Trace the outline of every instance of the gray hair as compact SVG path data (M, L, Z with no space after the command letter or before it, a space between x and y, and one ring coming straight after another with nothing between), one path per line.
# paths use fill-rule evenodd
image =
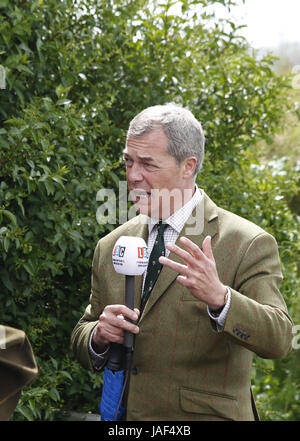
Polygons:
M201 124L188 109L174 103L168 103L163 105L158 105L147 108L134 117L129 126L126 140L133 137L138 137L159 128L163 129L168 138L169 142L167 148L170 155L174 157L179 165L185 158L192 156L197 157L197 163L195 171L195 175L198 173L202 166L205 148L205 138Z

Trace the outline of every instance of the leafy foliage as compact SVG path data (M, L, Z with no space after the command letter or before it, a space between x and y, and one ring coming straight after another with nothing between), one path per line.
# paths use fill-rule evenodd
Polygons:
M0 62L6 71L6 89L1 90L0 125L0 242L1 254L0 277L1 294L0 311L1 322L24 329L28 334L39 362L40 376L33 386L25 389L14 419L45 420L57 419L63 410L96 411L102 376L84 371L71 357L69 345L70 334L88 301L92 253L98 239L112 229L114 225L99 225L96 220L97 190L112 187L117 193L119 180L124 180L124 170L120 160L128 123L137 112L150 105L174 101L189 107L202 122L207 140L206 161L197 181L218 204L254 221L277 237L286 278L282 290L294 318L299 318L298 294L299 280L295 263L299 247L299 230L296 220L287 203L300 192L295 179L296 173L289 163L282 164L279 169L260 165L254 147L260 141L270 143L281 126L282 116L292 110L287 93L291 82L273 72L273 60L269 55L260 60L239 34L239 28L230 22L214 22L206 7L217 2L210 0L157 1L139 0L61 0L0 0ZM257 360L253 372L254 389L264 419L299 419L299 351L294 351L287 359L276 361ZM228 7L236 2L224 0L219 2Z

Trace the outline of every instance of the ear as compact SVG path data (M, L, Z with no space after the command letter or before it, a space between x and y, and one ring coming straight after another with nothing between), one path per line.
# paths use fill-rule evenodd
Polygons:
M194 175L197 163L197 158L192 156L187 158L183 161L183 177L187 179L191 178Z

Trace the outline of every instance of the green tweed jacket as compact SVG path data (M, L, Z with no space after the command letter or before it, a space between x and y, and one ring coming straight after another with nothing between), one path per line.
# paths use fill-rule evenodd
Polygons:
M193 297L189 290L176 282L177 273L165 266L162 270L138 324L141 330L136 337L131 375L126 397L126 420L164 420L255 420L255 411L251 391L251 366L254 353L264 358L282 358L291 351L292 331L292 322L279 289L282 277L276 240L259 227L240 217L218 207L205 194L204 207L205 218L203 234L196 236L187 236L185 226L180 236L188 237L201 248L204 238L209 234L212 238L212 247L220 280L231 289L231 304L223 331L218 332L215 323L208 315L206 305ZM88 350L89 336L106 304L124 303L125 278L113 270L111 255L114 244L121 235L139 236L147 240L148 228L146 223L141 221L146 216L139 216L116 229L98 242L93 259L90 303L72 333L72 346L78 360L88 368L93 369ZM135 307L140 308L142 277L135 277ZM179 262L179 258L170 252L169 258Z
M0 421L6 421L10 419L18 403L21 393L23 387L31 382L37 377L38 369L31 345L25 333L21 330L1 325L0 346Z

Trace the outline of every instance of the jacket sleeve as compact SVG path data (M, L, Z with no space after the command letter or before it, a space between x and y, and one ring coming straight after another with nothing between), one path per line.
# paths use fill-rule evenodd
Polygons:
M84 314L76 325L71 336L71 346L77 360L86 368L94 372L94 366L89 351L89 341L91 333L98 322L99 316L102 311L102 306L100 302L100 289L99 270L98 270L100 262L100 240L97 245L94 253L92 265L91 288L91 292L89 300L89 304L86 308Z
M290 352L293 335L292 330L293 323L288 314L286 305L279 288L282 281L282 276L277 244L273 236L264 232L255 237L251 242L243 256L237 271L233 287L230 287L231 293L231 302L224 328L224 332L230 335L238 343L264 358L282 358Z

